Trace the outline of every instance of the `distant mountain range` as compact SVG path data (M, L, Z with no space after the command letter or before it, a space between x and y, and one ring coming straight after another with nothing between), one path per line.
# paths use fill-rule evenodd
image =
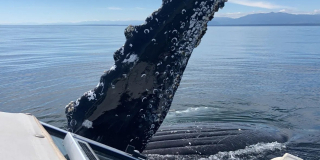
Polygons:
M267 13L253 14L238 18L234 19L233 18L217 17L208 23L208 25L213 26L246 26L275 25L320 25L320 14L312 15L301 15L303 14L297 15L292 14L277 12L278 13L271 12L273 13ZM87 22L74 23L72 24L79 25L131 25L137 25L142 24L145 22L143 21L89 21Z
M267 13L253 14L238 18L234 19L233 18L217 17L208 23L208 25L213 26L256 26L287 25L316 25L320 26L320 14L310 15L301 15L303 14L298 15L278 12L277 13L271 12L273 13ZM144 23L144 21L140 20L135 20L137 21L132 20L134 21L88 21L73 23L58 23L42 24L30 23L20 24L22 25L127 25L139 25Z
M262 25L320 25L320 14L312 15L297 15L279 12L277 13L271 12L273 13L267 13L253 14L242 17L236 19L228 18L217 17L212 20L209 24L210 25L218 26L220 25L224 26L228 25L231 26Z

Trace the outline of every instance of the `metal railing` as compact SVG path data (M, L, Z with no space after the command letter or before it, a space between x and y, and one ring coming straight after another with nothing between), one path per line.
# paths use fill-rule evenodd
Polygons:
M97 151L112 157L123 160L145 160L146 158L147 157L143 155L133 151L130 151L130 153L127 153L111 147L97 142L84 137L78 135L74 135L74 137L81 140L86 142L90 145L93 150ZM64 130L51 125L47 124L43 122L40 122L50 135L63 139L65 139L64 138L68 132Z

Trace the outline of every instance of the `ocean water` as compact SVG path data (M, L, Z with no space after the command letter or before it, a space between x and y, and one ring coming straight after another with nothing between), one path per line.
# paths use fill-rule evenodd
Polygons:
M224 152L209 156L203 159L269 159L288 152L306 159L319 159L320 151L320 32L319 26L294 26L222 27L209 27L199 47L194 50L168 115L163 125L167 125L191 122L221 123L230 124L239 123L268 125L283 131L289 135L289 142L282 144L276 142L265 144L257 144L238 151ZM11 112L23 112L32 113L42 121L63 128L66 124L64 108L69 102L77 99L85 92L95 87L104 71L109 69L113 64L113 53L124 44L125 38L123 33L125 26L0 26L0 111Z

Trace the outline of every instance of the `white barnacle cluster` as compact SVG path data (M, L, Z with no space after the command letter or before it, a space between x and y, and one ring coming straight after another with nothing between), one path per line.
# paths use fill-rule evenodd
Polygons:
M128 39L129 38L133 36L133 32L136 31L135 27L131 25L129 25L125 30L125 35Z
M110 83L111 88L114 89L115 89L115 85L112 83Z
M77 125L77 121L74 119L72 119L69 123L69 125L73 127Z
M115 65L113 65L110 69L110 71L114 71L115 70L117 66Z
M80 102L80 98L78 98L75 103L75 106L73 107L75 107L79 106Z
M186 13L186 10L184 8L181 13L184 14Z
M67 105L66 104L65 109L67 113L72 113L74 111L75 107L75 103L72 101Z
M104 83L103 82L99 82L96 87L97 88L101 86L104 87Z
M122 57L124 56L124 52L125 50L123 45L121 48L114 53L114 56L115 62L118 62L121 58ZM105 71L106 74L108 71Z
M142 97L142 102L144 102L144 100L148 99L146 98L148 97Z
M122 63L133 63L138 61L139 59L137 55L135 54L131 54L128 58L124 59Z
M121 55L124 55L124 46L122 46L119 51Z
M153 15L151 14L147 19L153 20Z
M167 4L173 1L171 0L166 0L165 2L164 0L164 4Z
M150 30L149 29L145 29L144 32L146 34L150 33Z
M93 123L93 122L88 120L85 120L82 124L83 127L90 128L94 128L92 127Z
M94 91L91 90L87 92L86 91L85 95L88 99L89 101L97 99L96 98L96 93L95 95Z
M172 43L176 43L178 41L176 37L174 37L171 41Z
M96 89L100 87L102 87L101 90L101 92L100 93L96 93L99 94L101 97L104 93L103 92L104 87L104 83L103 82L99 82L96 87ZM79 100L76 101L76 106L78 106L79 102ZM77 103L78 103L78 104L77 105Z

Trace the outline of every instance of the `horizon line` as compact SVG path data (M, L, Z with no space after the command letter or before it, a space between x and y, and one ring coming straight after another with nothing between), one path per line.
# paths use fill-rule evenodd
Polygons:
M100 25L98 24L93 24L95 23L89 24L78 24L80 23L97 22L97 23L102 22L123 22L134 21L139 22L143 22L146 20L84 20L86 21L70 22L47 22L43 23L39 22L27 22L9 23L0 23L0 25ZM284 12L278 11L280 12L265 12L255 13L251 13L238 17L234 18L225 16L217 16L213 18L223 18L238 19L249 15L260 14L280 13L283 13L293 15L320 15L320 13L316 14L300 13L302 14L296 13L290 13ZM127 24L100 24L103 25L113 25L118 26L125 25Z

